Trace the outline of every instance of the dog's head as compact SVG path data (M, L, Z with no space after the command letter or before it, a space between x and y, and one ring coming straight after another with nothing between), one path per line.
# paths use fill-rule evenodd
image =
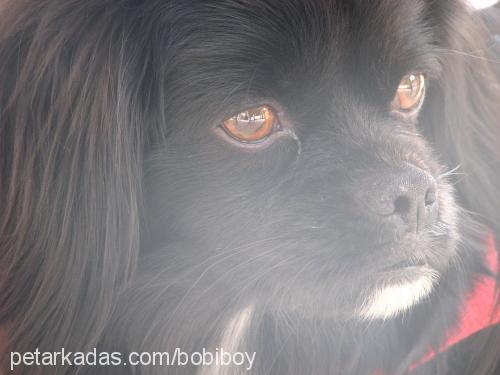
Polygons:
M41 346L52 347L95 343L108 321L117 293L133 273L138 256L153 260L141 272L145 285L151 285L153 267L170 280L163 289L177 298L177 311L189 294L191 306L209 295L223 294L238 305L261 305L272 311L324 317L389 318L409 309L430 294L460 255L460 206L481 213L482 220L498 228L498 167L497 89L494 84L481 33L477 32L465 6L457 1L338 1L310 0L268 1L45 1L15 0L5 7L0 35L1 172L0 191L8 202L0 216L2 259L8 266L1 297L3 318L20 321L14 339L20 348L31 346L33 336ZM457 182L458 204L449 178L457 166L468 178ZM48 333L45 327L61 327Z
M439 51L445 43L434 8L424 2L377 1L368 3L353 2L293 1L282 3L255 1L211 4L193 2L181 9L170 9L165 17L171 22L176 13L190 15L171 24L175 37L165 55L165 119L169 132L166 141L151 149L146 162L146 213L150 246L163 246L168 253L170 240L179 243L180 254L172 254L169 260L197 273L212 265L210 272L220 276L219 284L247 290L247 297L269 301L274 308L371 317L389 317L411 306L429 293L456 253L457 233L457 207L443 166L423 135L419 123L421 111L425 111L427 91L433 90L442 69Z

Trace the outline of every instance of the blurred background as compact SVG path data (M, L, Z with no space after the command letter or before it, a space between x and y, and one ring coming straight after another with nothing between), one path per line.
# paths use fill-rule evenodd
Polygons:
M497 2L498 4L498 0L469 0L470 3L475 7L479 9L485 8L496 4Z

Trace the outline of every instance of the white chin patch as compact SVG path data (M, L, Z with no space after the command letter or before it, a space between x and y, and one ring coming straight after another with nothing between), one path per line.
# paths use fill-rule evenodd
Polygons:
M387 319L394 317L410 308L419 302L424 298L429 295L440 276L435 270L427 267L421 267L419 269L420 277L410 281L406 280L398 283L387 285L375 290L368 298L363 305L358 311L359 316L366 320Z

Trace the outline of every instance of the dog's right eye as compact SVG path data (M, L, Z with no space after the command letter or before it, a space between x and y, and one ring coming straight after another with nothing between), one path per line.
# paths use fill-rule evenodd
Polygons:
M262 105L241 112L223 122L222 127L227 134L236 140L243 143L257 143L266 139L276 131L279 127L278 117L273 108L266 105Z
M392 101L391 106L392 110L402 114L413 115L419 110L423 102L425 94L425 76L421 73L417 73L413 74L407 74L401 79L394 98Z

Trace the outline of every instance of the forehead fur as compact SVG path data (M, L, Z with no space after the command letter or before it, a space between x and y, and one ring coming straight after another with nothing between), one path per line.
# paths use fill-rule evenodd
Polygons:
M404 2L392 0L375 1L362 4L358 1L290 0L285 3L278 1L193 1L162 5L162 9L150 9L160 15L162 32L165 45L162 67L170 90L177 92L182 101L173 99L171 108L179 109L191 102L198 112L208 105L213 114L213 103L219 103L220 107L237 107L248 98L274 98L297 107L297 100L304 104L305 97L311 97L311 103L343 87L362 95L366 94L386 101L402 75L412 71L422 71L431 76L436 75L439 67L435 52L441 42L433 21L440 11L423 1ZM366 93L366 87L372 87L371 91ZM210 97L203 97L208 92Z

